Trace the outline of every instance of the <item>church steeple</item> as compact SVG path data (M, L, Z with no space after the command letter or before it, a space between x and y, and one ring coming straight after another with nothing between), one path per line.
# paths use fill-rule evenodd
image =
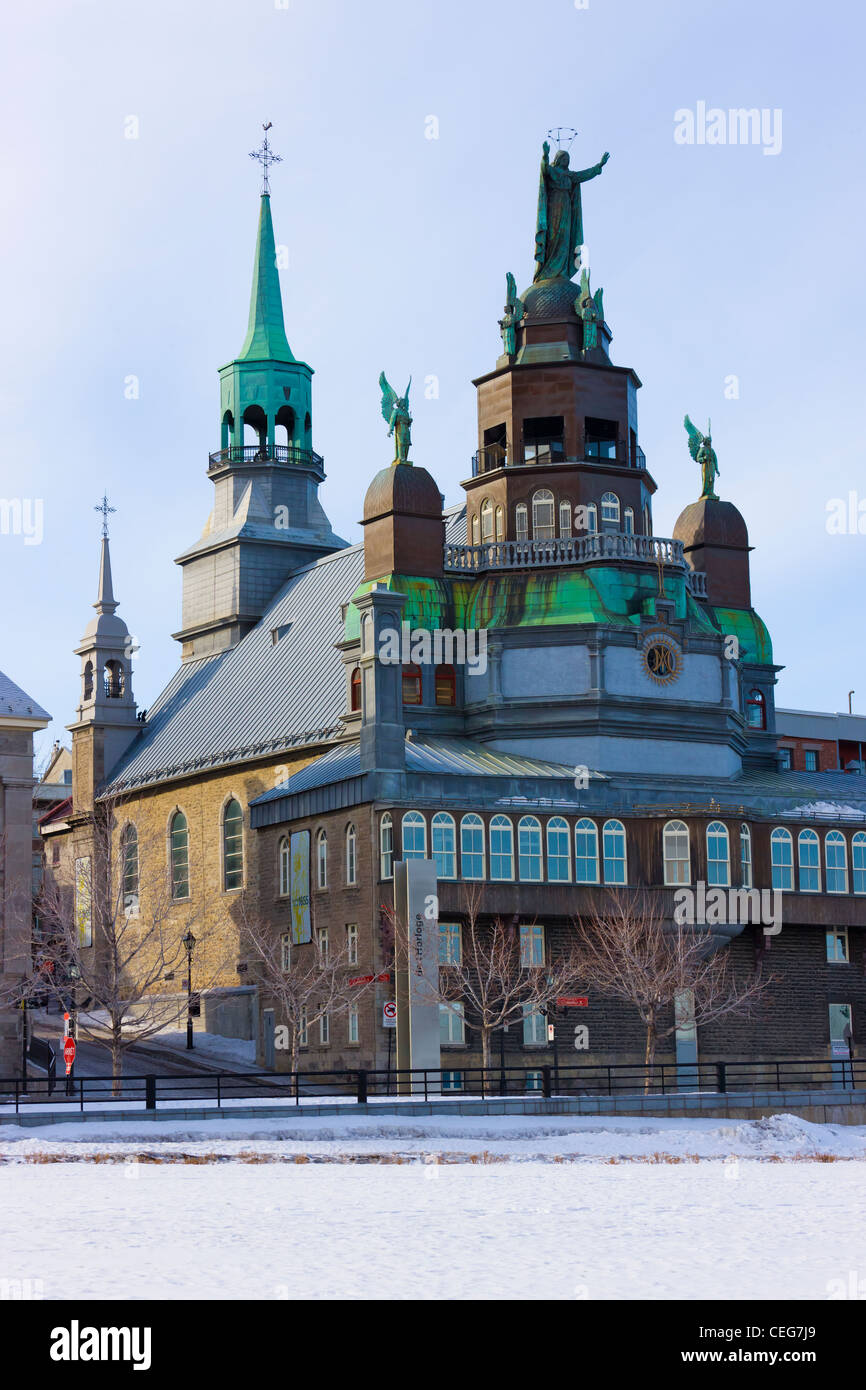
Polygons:
M252 285L248 330L237 360L296 362L286 336L280 287L276 259L276 250L269 194L262 194L261 200Z
M262 148L252 155L263 164L264 178L261 193L248 328L239 356L220 368L220 448L209 456L208 475L215 488L214 507L200 539L176 560L184 569L182 629L174 635L182 643L184 661L208 655L233 647L258 621L273 595L292 571L347 543L334 534L317 495L324 476L324 461L312 448L312 367L294 357L285 330L268 181L268 165L279 160L268 144L268 122Z

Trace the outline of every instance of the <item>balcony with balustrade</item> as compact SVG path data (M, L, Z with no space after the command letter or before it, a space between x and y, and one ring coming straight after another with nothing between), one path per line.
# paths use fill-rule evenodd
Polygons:
M472 455L470 475L474 478L507 468L571 464L624 467L646 471L646 457L641 447L636 445L632 447L625 441L586 439L580 457L566 456L563 437L527 440L515 450L509 442L483 446Z
M492 572L555 568L588 564L624 562L675 571L684 575L689 592L697 599L707 600L706 573L693 571L685 560L683 542L673 539L616 532L604 532L572 537L540 540L496 541L475 545L446 544L444 552L444 570L450 574L482 574Z
M265 442L251 445L233 445L209 455L208 473L212 474L228 467L265 465L290 468L294 467L311 468L324 478L324 458L314 451L294 445L278 445Z

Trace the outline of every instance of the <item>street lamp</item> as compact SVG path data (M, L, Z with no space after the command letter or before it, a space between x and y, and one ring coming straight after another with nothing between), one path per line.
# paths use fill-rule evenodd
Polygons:
M194 1047L193 1036L192 1007L191 975L193 951L196 943L196 939L191 931L188 931L182 939L182 943L187 953L187 990L188 1000L187 1015L186 1048L191 1051Z

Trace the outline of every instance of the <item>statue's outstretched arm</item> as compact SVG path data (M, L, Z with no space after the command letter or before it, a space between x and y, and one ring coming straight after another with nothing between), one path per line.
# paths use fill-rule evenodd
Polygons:
M584 170L573 172L573 178L580 182L587 181L599 175L610 156L606 151L601 160L596 165Z

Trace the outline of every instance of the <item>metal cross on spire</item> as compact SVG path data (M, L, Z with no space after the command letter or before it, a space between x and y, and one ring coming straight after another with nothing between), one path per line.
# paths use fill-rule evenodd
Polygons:
M264 138L262 145L258 150L250 153L250 157L261 163L263 171L262 195L269 196L270 191L268 173L269 165L278 162L282 162L282 157L271 150L268 139L268 132L272 127L272 122L263 123Z
M95 506L94 510L102 513L103 520L102 523L102 532L103 538L107 539L109 534L108 527L108 518L109 514L115 513L116 509L108 504L107 495L104 494L103 498L100 503Z

